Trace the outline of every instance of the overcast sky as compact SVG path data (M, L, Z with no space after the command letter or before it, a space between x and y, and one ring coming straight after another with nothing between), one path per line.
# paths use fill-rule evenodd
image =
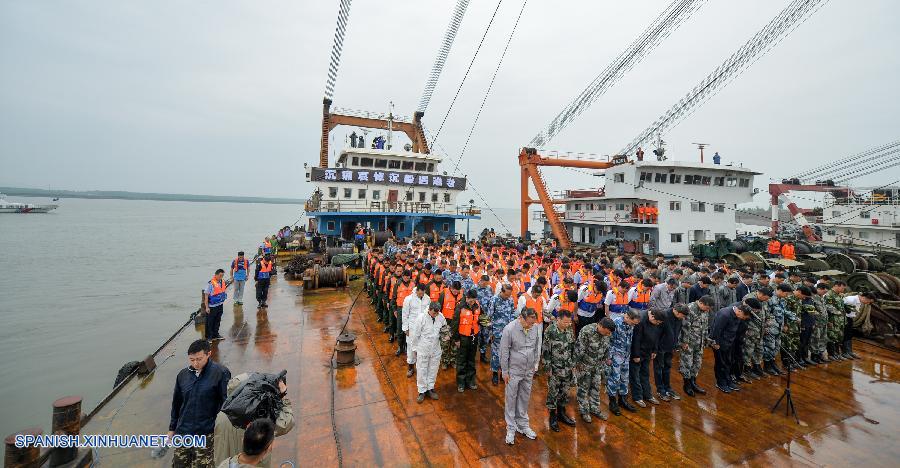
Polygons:
M324 86L338 6L337 0L271 1L87 1L3 0L0 11L0 185L305 198L312 190L303 180L303 163L317 164ZM666 137L672 159L697 160L692 142L706 142L726 159L764 172L755 185L763 189L770 178L780 178L900 138L900 53L900 3L895 0L833 0ZM669 0L630 2L557 0L530 0L461 167L494 206L515 207L518 201L516 153L665 8ZM607 154L617 151L651 123L788 4L788 0L710 1L548 146L565 151ZM451 0L353 1L333 106L384 112L393 100L396 114L413 114L455 2ZM438 150L456 161L522 1L504 0L494 25L440 137ZM432 132L437 130L497 2L472 0L424 121ZM553 189L588 187L603 180L557 170L548 174ZM859 185L877 186L900 178L900 167L858 180ZM335 130L333 140L342 144L344 134Z

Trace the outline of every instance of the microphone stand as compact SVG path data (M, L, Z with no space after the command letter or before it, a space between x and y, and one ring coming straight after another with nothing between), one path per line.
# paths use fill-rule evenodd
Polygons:
M796 367L799 368L799 364L791 353L788 353L782 345L778 345L782 356L787 355L794 365L787 366L787 372L786 385L783 393L770 410L770 413L774 413L783 401L785 402L785 416L793 415L796 423L801 424L793 401L791 389L791 381L792 369ZM760 318L755 313L751 311L752 319L763 328L764 324Z

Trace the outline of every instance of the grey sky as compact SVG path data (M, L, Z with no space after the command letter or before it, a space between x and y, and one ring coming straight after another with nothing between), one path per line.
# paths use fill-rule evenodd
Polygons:
M6 0L0 8L0 185L264 196L307 197L311 189L302 180L302 165L317 162L323 91L338 1L62 1ZM692 141L708 142L727 159L764 172L756 186L900 137L900 90L896 85L900 70L900 3L889 0L832 0L751 68L666 136L673 159L697 159ZM668 4L668 0L634 2L530 0L461 168L496 207L518 205L516 153ZM788 0L741 2L711 0L548 146L566 151L608 154L625 145L783 8ZM392 99L399 115L414 111L453 6L453 0L355 0L333 105L384 112ZM522 2L504 0L495 24L438 142L450 154L444 170L451 170ZM424 121L429 130L436 131L497 2L472 1ZM593 186L603 180L557 170L547 173L553 189ZM873 186L900 179L900 168L857 180L859 184ZM333 132L335 144L343 141L343 132Z

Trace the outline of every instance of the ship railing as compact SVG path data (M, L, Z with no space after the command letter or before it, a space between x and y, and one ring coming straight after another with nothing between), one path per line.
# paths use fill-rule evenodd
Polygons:
M573 211L556 211L557 215L561 220L577 222L580 221L586 221L610 224L641 224L653 226L657 225L659 221L658 218L640 217L633 214L620 213L612 215L605 214L601 215L594 214L589 212L571 210ZM547 220L546 213L542 210L538 210L533 213L532 220L543 221Z
M900 197L882 197L875 195L877 196L865 197L843 197L835 198L827 197L824 206L826 208L834 206L856 205L879 206L896 206L900 205Z
M463 215L472 216L480 214L481 210L478 206L462 205L434 202L395 201L373 200L324 200L319 202L307 201L305 208L307 212L376 212L411 213L453 215Z
M377 112L372 112L358 109L340 108L335 108L332 113L346 116L380 120L387 120L389 116L388 114ZM403 115L391 115L393 121L398 122L411 123L413 118Z

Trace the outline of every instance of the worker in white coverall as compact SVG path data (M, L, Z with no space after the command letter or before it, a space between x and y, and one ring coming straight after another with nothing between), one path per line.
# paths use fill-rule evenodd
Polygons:
M411 377L415 371L415 367L417 354L415 347L409 345L410 328L420 317L426 314L430 303L430 297L425 294L426 290L426 286L422 284L418 284L413 294L411 294L404 299L401 312L402 314L402 330L407 338L407 365L408 363L407 377Z
M532 382L540 361L543 329L542 325L537 323L537 312L530 307L522 310L518 319L510 322L503 330L500 345L500 364L505 384L505 421L507 426L506 443L513 446L515 439L515 433L518 432L533 440L537 436L529 424L528 408L531 396Z
M442 306L438 303L431 303L427 312L421 315L411 327L408 342L410 348L416 350L417 384L418 393L417 402L421 403L427 395L434 400L438 400L438 396L434 389L437 373L440 365L441 353L441 333L449 334L445 317L440 312Z

